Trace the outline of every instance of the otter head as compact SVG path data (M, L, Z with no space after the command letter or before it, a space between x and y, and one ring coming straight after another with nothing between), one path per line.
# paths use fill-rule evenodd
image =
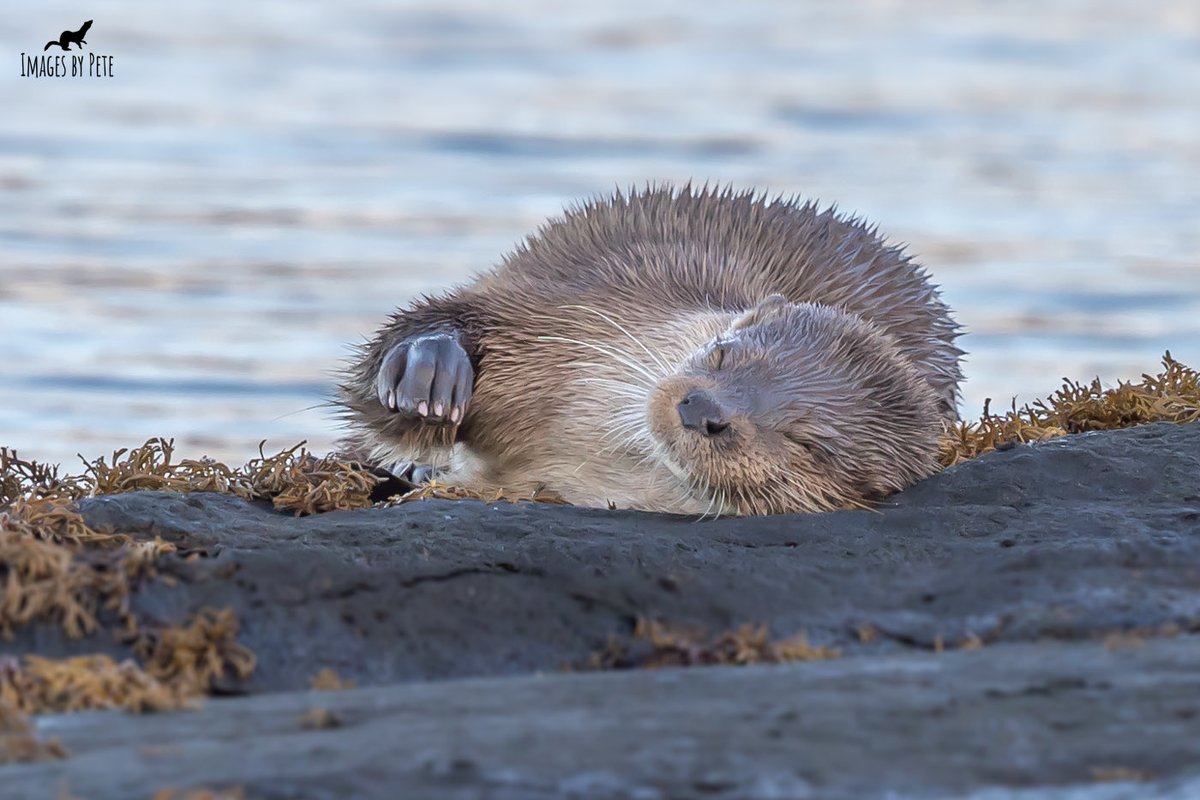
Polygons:
M728 513L763 514L815 511L856 506L909 485L935 471L938 437L942 428L936 393L902 354L892 338L859 317L831 307L808 303L794 304L775 294L734 319L727 329L684 361L675 372L658 382L648 399L648 426L659 460L684 482L692 496Z

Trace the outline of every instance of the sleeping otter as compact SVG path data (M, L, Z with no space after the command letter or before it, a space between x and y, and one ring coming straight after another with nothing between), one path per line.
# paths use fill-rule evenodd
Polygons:
M687 186L653 188L591 201L542 226L491 272L444 295L425 298L392 315L347 370L337 398L358 448L376 462L404 460L443 465L447 482L467 488L525 493L543 487L576 504L684 513L773 514L860 506L933 474L943 423L955 419L961 351L953 344L959 330L922 268L860 221L790 199Z

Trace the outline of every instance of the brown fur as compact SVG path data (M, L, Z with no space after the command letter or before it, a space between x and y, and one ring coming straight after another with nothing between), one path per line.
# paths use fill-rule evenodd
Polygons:
M449 481L472 488L523 491L542 485L572 502L690 513L779 513L855 506L932 474L942 422L955 418L960 350L953 345L958 329L923 270L861 222L794 201L689 186L652 188L587 203L546 224L489 273L444 295L424 298L391 317L348 370L338 398L355 438L376 460L409 459L450 465ZM474 394L460 426L437 426L384 408L375 396L375 377L389 348L411 335L440 330L457 332L475 370ZM681 427L675 405L694 387L709 390L730 416L728 435L709 440Z

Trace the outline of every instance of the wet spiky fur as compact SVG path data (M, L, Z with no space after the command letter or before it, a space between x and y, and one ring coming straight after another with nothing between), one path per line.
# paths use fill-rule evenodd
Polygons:
M379 462L406 459L450 466L446 481L473 489L527 491L545 487L573 503L692 513L776 513L853 506L918 480L936 470L937 442L945 421L955 420L960 350L953 345L958 329L923 270L861 221L794 200L720 189L664 186L587 202L541 227L491 272L444 295L425 298L392 315L348 369L338 397L353 440ZM388 349L408 336L441 330L456 332L476 370L475 394L460 426L434 426L384 409L375 396L375 377ZM718 391L734 417L734 429L718 448L684 440L671 411L688 386ZM705 361L718 340L739 352L731 369ZM765 395L776 398L766 409L747 399Z

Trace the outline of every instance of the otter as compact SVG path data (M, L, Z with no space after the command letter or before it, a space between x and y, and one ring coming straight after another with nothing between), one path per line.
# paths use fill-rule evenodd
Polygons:
M75 42L82 50L82 45L86 44L84 37L94 22L91 20L87 20L78 31L65 31L61 32L59 39L49 41L43 49L44 53L51 46L58 46L65 51L70 51L70 44Z
M923 269L864 222L795 198L692 185L649 187L576 204L529 236L497 268L445 294L425 297L392 315L346 367L336 400L356 448L375 463L403 461L441 465L447 482L469 489L520 493L550 490L573 504L689 514L760 515L862 507L936 472L939 437L956 415L962 351L954 345L960 330Z

